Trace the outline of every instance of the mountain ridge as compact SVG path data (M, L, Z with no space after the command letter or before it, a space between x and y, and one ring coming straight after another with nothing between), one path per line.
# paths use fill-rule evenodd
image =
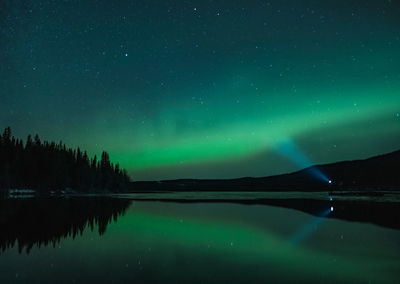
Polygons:
M244 177L232 179L183 179L152 181L138 181L130 183L132 191L146 191L150 190L155 191L308 191L331 190L400 190L400 176L397 169L400 169L400 149L392 152L378 155L364 159L348 160L325 164L314 165L294 172L264 177ZM327 178L323 179L315 174L316 171ZM328 183L329 179L333 183Z

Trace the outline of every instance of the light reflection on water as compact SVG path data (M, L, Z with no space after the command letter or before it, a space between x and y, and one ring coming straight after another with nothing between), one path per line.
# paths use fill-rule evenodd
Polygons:
M202 283L285 282L369 282L394 282L399 279L400 263L400 231L370 224L318 217L292 209L265 205L247 205L228 203L169 203L154 201L129 201L129 209L124 209L127 204L115 202L113 209L118 214L113 214L107 198L102 201L82 209L85 203L76 206L73 200L68 203L60 202L56 207L63 207L67 212L79 211L83 214L93 213L89 219L96 226L103 226L102 231L90 230L91 225L89 220L81 234L70 235L58 231L60 240L50 245L42 243L40 249L34 244L29 252L18 253L17 246L10 246L0 254L0 283L18 283L91 282L109 283L115 281L120 283L133 282L175 283L180 282ZM309 225L308 233L293 245L292 238L303 228ZM66 218L59 220L42 216L35 221L42 220L52 227L53 221L66 222ZM0 211L2 225L7 224L4 211ZM16 236L23 234L23 230L16 230ZM102 206L107 206L108 210L100 210ZM17 225L6 227L14 230ZM316 220L320 220L317 225L312 222ZM7 217L12 218L11 210Z
M303 192L299 191L287 192L216 192L211 191L207 192L181 192L143 193L121 194L114 195L121 198L144 199L184 199L188 200L197 199L209 199L214 200L218 199L222 200L231 199L245 200L264 199L302 199L325 200L329 199L330 196L328 192L324 191L318 192ZM386 202L400 202L400 194L396 192L390 191L379 191L385 195L379 196L358 195L356 190L353 195L339 195L344 192L335 192L339 194L334 196L334 200L363 201ZM347 190L346 193L350 193Z

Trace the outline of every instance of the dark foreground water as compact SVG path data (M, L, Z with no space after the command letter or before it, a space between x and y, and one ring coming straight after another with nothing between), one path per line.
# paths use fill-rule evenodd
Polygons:
M325 200L317 196L313 198L295 197L287 199L263 198L251 201L231 198L192 200L178 198L174 200L154 201L155 197L150 195L129 195L118 198L100 197L42 198L0 200L0 283L263 283L289 282L304 283L322 282L329 283L398 283L400 278L400 227L399 202L380 202L374 199L362 200Z

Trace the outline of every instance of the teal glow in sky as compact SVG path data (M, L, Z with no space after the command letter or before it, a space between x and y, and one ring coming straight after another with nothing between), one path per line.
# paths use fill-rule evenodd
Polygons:
M363 158L400 149L400 7L396 1L170 1L77 1L6 1L0 3L0 123L3 127L10 125L17 136L24 137L30 132L39 133L43 139L62 140L69 145L87 149L93 154L108 150L112 159L128 170L133 180L183 178L229 178L245 176L263 176L297 170L298 166L275 151L282 141L292 140L312 162L320 163Z

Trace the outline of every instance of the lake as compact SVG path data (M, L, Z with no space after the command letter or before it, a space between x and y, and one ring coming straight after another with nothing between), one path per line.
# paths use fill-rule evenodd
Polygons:
M266 282L307 283L314 282L337 283L398 283L400 276L400 228L399 213L400 203L397 196L388 194L383 197L334 197L331 202L327 193L304 194L300 193L277 194L249 193L202 193L198 195L192 193L166 194L137 194L106 196L83 196L0 199L0 283L246 283Z

